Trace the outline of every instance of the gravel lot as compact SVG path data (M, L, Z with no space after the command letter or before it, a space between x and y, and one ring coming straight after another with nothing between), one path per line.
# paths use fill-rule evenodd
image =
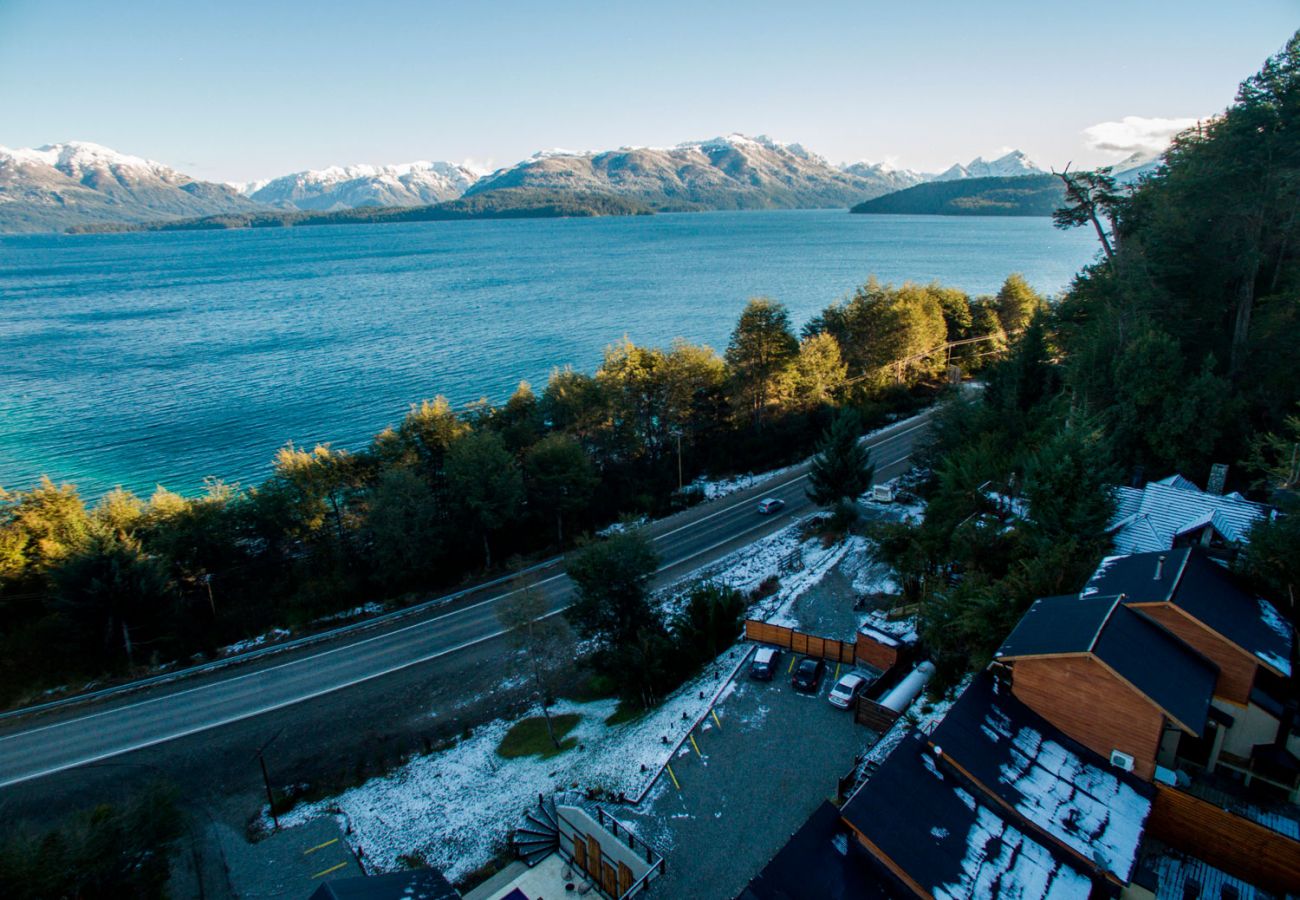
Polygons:
M832 707L825 698L835 679L835 666L829 666L816 697L792 691L787 673L793 654L783 653L779 676L768 684L742 677L736 690L716 709L721 726L711 724L697 733L698 755L688 741L671 765L681 790L665 774L640 807L613 810L667 857L667 875L653 888L653 896L718 900L734 897L836 788L837 778L851 768L854 756L875 740L877 735L854 723L850 712Z

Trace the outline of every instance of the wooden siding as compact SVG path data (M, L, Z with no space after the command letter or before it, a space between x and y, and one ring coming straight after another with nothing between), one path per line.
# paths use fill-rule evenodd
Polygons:
M1213 866L1266 890L1287 894L1300 892L1300 843L1247 819L1243 818L1177 789L1157 785L1157 791L1146 829L1147 835L1200 859Z
M854 709L856 722L882 735L893 726L901 714L865 697L859 696L856 701Z
M1257 664L1254 657L1173 605L1165 603L1150 604L1130 604L1131 607L1150 617L1217 665L1220 669L1214 695L1243 707L1248 701L1254 683Z
M784 648L800 654L823 658L832 662L854 664L855 644L808 634L786 627L753 620L745 620L745 635L747 639Z
M857 663L871 666L883 672L887 671L897 663L899 658L899 647L885 644L863 633L858 633L855 646L855 655Z
M1013 662L1012 694L1068 735L1108 759L1112 750L1118 749L1135 757L1134 774L1148 781L1153 778L1158 749L1165 723L1164 714L1146 698L1094 659L1086 656L1059 656L1047 658L1023 658Z

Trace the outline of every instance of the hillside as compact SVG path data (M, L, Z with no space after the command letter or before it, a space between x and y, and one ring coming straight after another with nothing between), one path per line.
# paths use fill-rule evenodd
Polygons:
M1036 216L1048 216L1064 202L1064 187L1059 179L1051 174L1012 177L976 178L930 182L860 203L850 210L854 213L885 214Z
M0 232L49 232L92 223L142 222L252 211L262 208L227 185L196 180L159 163L82 141L25 149L0 148Z
M312 211L326 211L362 207L424 206L457 199L479 178L477 173L454 163L422 161L398 165L378 166L367 165L333 166L325 169L303 171L242 186L243 193L255 202L279 208Z
M68 228L69 233L96 233L142 231L169 231L283 227L506 218L551 218L644 215L652 212L649 208L624 198L595 194L548 192L523 189L503 189L493 192L420 207L365 207L317 213L289 211L258 211L161 222L93 224Z
M611 194L634 200L660 210L810 208L847 207L865 197L879 196L920 179L908 173L862 166L842 170L797 144L780 144L762 136L753 138L735 134L711 140L682 144L672 148L627 148L596 153L546 152L478 180L467 192L468 197L506 187Z

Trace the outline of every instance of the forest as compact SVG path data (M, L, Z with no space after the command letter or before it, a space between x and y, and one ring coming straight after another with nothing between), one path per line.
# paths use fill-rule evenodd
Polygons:
M948 683L985 663L1034 598L1076 591L1109 547L1105 527L1112 511L1106 485L1138 483L1177 472L1204 486L1213 463L1230 465L1229 488L1271 503L1283 514L1257 525L1237 567L1294 619L1300 562L1300 391L1293 352L1300 343L1300 234L1300 39L1299 34L1241 87L1231 108L1176 138L1157 171L1134 188L1120 188L1108 171L1065 173L1065 204L1053 215L1058 227L1084 227L1098 235L1099 252L1061 299L1037 312L1005 361L990 370L982 398L948 405L929 452L928 508L923 524L878 529L883 554L904 575L905 599L921 613L923 639ZM1027 502L1028 514L1009 518L985 488Z
M254 487L211 482L200 496L184 497L160 487L147 498L116 489L89 505L73 485L43 481L33 489L0 494L0 702L32 700L41 691L210 657L223 647L278 627L300 631L320 619L373 602L405 603L567 548L622 516L658 516L701 499L688 485L698 476L763 470L806 457L838 407L853 407L867 429L931 400L943 379L949 341L984 338L952 349L951 361L973 372L998 355L1043 301L1015 274L996 296L975 298L939 284L889 286L871 280L796 332L785 307L761 297L745 305L724 353L680 340L665 348L613 342L592 374L561 367L538 394L525 383L502 405L481 402L456 410L443 396L414 403L404 418L360 449L286 446L277 451L272 476Z

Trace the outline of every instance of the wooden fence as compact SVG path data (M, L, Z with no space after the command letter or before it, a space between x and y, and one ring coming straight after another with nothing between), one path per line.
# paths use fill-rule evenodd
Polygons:
M1158 786L1147 828L1148 835L1263 889L1288 894L1300 891L1300 843L1253 821L1241 817L1178 789Z
M833 662L855 664L855 643L803 633L791 628L753 620L745 620L745 635L747 639L784 648L800 654L822 658Z

